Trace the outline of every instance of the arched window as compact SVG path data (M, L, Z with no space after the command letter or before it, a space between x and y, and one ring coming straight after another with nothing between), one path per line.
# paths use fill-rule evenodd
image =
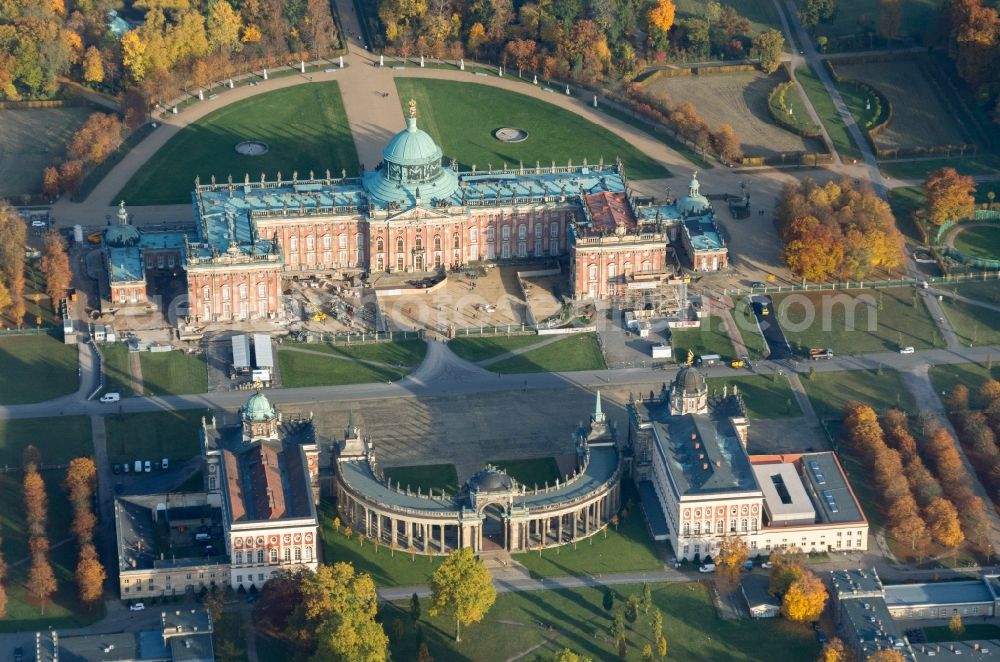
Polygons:
M301 548L297 547L294 550L294 557L295 561L301 561Z
M608 265L608 276L609 280L614 279L616 276L616 264L612 263Z
M277 563L278 559L278 553L276 549L271 549L270 552L270 563Z
M597 277L597 272L598 268L597 265L589 265L589 280L596 281Z
M342 233L338 237L338 242L339 248L343 250L347 248L347 236Z
M752 517L750 521L751 525L751 530L756 532L757 528L757 519Z
M419 251L420 250L422 249L422 238L418 236L415 240L415 249Z
M690 524L688 523L684 523L683 526L683 535L686 535L684 536L690 535Z
M694 526L694 534L697 535L701 534L701 524L700 522L696 522Z
M263 564L264 562L264 551L262 550L258 550L257 553L257 563Z
M434 250L436 251L440 251L441 249L441 240L440 236L435 236L434 239Z
M724 521L722 520L718 520L717 522L716 529L716 533L719 534L723 534L724 525Z
M305 549L305 560L310 563L313 559L313 554L312 547L308 545Z
M403 252L404 248L404 243L402 237L397 238L396 247L396 251L399 252Z
M453 248L455 249L459 249L460 247L460 238L459 234L456 233L453 237Z
M376 244L376 251L379 252L383 252L384 250L384 243L382 238L378 238Z
M295 235L289 238L289 248L292 253L297 252L298 248L298 239Z
M291 560L291 549L286 547L284 550L283 557L285 562L290 562Z
M487 228L487 241L491 243L495 241L495 229L492 225Z
M550 237L557 237L559 234L559 227L557 222L553 221L550 225Z
M748 529L748 520L746 519L742 519L741 522L741 531L745 533Z
M735 519L730 520L730 532L736 532L736 526L737 524Z
M236 563L238 564L242 564L243 560L243 552L241 551L237 551L236 554Z
M331 237L328 235L324 235L322 238L322 245L324 250L327 251L331 249Z

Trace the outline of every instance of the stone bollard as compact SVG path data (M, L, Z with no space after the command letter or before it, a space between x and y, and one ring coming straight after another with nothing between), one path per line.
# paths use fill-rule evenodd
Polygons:
M460 70L463 71L465 70L464 59L465 58L461 58L460 61Z
M339 57L339 68L344 68L344 60L342 55L340 56Z
M594 95L593 100L593 107L596 108L598 107L598 100L597 95Z
M538 84L538 80L537 75L534 75L533 78L533 84L536 85Z
M425 67L425 59L423 55L421 55L420 58L420 67L423 68Z
M204 95L203 90L199 89L198 96L199 100L202 101L204 100Z
M264 69L263 70L263 78L264 80L268 80L268 73L266 68Z
M384 55L382 54L380 54L379 59L379 67L384 67Z
M571 94L569 85L567 83L565 93L566 95L570 95Z
M177 106L173 106L172 109L172 113L176 115L178 113L178 109Z
M300 73L305 73L306 67L304 61L300 60Z
M230 78L229 81L228 85L230 89L233 89L234 87L234 82L232 78Z

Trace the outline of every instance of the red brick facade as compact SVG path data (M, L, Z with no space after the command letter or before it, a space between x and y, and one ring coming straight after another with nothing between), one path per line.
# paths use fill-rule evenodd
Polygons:
M229 269L216 268L192 269L187 273L189 305L189 315L193 318L204 322L217 321L235 321L264 318L279 313L281 302L281 273L278 268L270 266L263 268L251 265L235 265Z

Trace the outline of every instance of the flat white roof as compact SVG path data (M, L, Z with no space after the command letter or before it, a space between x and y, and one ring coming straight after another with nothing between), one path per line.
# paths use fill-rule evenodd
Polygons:
M250 368L250 353L249 340L246 335L237 335L232 337L233 364L235 369L240 370Z
M764 495L766 511L769 517L771 525L784 525L815 521L816 512L795 467L792 463L769 463L751 465L754 473Z
M271 341L271 335L258 333L253 335L255 360L256 367L261 368L274 368L274 363Z

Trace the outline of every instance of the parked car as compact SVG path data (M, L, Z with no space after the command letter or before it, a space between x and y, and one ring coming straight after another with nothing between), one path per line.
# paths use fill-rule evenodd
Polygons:
M152 462L148 460L144 462L144 471L148 473L149 472L151 472L152 468Z
M23 650L20 646L14 649L14 662L23 662L24 658Z
M140 611L144 611L145 607L144 603L141 602L137 602L130 605L129 610L135 612Z
M761 568L766 569L770 569L774 566L771 562L767 561L762 563L761 564Z
M755 282L751 282L750 287L753 288L765 288L766 284L762 282L758 281L753 281Z
M122 464L121 467L123 472L125 473L129 473L130 471L130 464L126 462L126 463Z
M112 469L114 475L118 475L121 473L121 469L120 465L116 464L113 464Z
M914 351L914 347L910 346L905 346L907 347L900 348L899 353L902 354L913 354L915 350Z
M169 462L168 458L163 458L161 461L161 468L165 470L169 468Z
M716 567L714 563L707 563L709 564L704 564L699 567L698 571L701 573L711 573L715 572Z
M120 393L114 392L110 392L101 396L100 402L105 403L112 403L120 401Z

